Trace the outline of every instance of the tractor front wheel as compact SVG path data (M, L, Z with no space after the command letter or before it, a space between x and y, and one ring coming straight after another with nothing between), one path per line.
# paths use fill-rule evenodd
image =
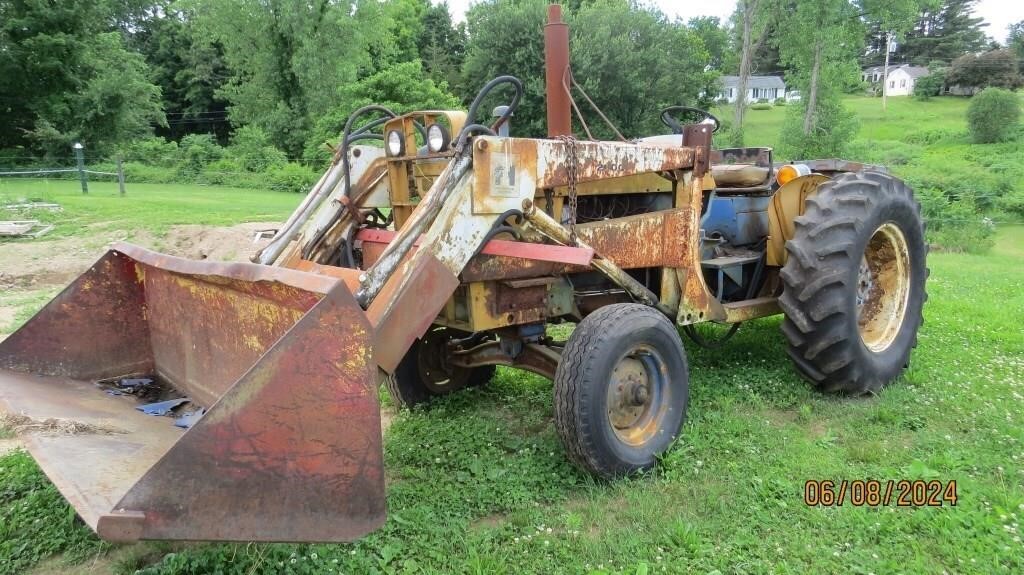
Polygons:
M688 398L688 368L679 333L666 317L652 308L638 304L615 304L600 308L582 320L568 339L554 378L555 425L570 460L580 468L602 478L614 478L650 468L680 433L686 414Z
M435 327L415 341L394 372L386 378L385 384L392 398L398 406L410 408L426 402L435 396L444 395L468 387L484 385L490 381L495 373L496 367L492 365L469 368L450 365L448 361L448 342L460 335L465 336L469 335L444 328Z
M787 243L788 258L780 274L785 288L779 302L785 314L782 329L789 343L788 352L796 367L820 391L857 395L876 392L899 375L908 362L922 318L922 308L926 299L925 284L928 273L925 262L927 250L919 204L914 199L910 188L898 179L878 172L847 173L821 185L816 195L806 199L806 213L795 220L795 237Z

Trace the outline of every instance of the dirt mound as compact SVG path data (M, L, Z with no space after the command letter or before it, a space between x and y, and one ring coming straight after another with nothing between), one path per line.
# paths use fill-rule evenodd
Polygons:
M208 259L224 261L247 261L250 256L268 243L269 239L252 240L257 231L277 228L280 223L247 223L229 227L210 227L194 225L173 226L163 238L145 232L130 234L124 231L109 231L90 236L28 242L13 242L5 244L0 249L0 289L33 288L67 284L94 263L112 243L123 240L172 255L194 259Z
M194 259L208 259L220 261L249 261L250 256L270 242L269 238L256 238L256 233L267 230L274 230L281 224L267 223L245 223L230 227L222 228L193 225L182 225L171 228L161 242L161 250L172 255Z

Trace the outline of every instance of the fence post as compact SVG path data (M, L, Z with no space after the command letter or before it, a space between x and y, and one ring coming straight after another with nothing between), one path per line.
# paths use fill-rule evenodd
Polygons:
M123 167L123 159L119 154L116 161L117 169L117 173L119 189L119 195L124 196L126 192L125 189L125 177Z
M80 142L76 142L73 146L75 157L83 194L88 194L88 187L87 176L85 172L83 150L83 146Z

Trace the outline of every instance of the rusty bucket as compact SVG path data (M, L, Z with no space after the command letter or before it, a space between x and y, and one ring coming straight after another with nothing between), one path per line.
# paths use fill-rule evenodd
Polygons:
M378 528L385 520L381 431L371 327L344 279L252 264L193 261L163 255L119 243L0 346L0 407L26 422L74 421L76 433L34 432L25 436L28 450L85 522L106 540L152 539L244 541L349 541ZM174 418L144 414L136 397L102 386L101 382L145 375L159 381L203 415L186 429L176 426Z

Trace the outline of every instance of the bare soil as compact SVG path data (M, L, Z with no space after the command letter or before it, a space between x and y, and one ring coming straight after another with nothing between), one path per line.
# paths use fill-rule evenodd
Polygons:
M268 239L253 240L256 231L278 228L278 223L246 223L224 228L186 225L172 227L165 236L158 237L146 232L107 231L91 236L29 242L12 242L0 246L0 289L32 289L52 285L64 285L79 275L101 256L114 242L125 241L172 255L194 259L209 259L223 261L247 261L250 256L268 243Z

